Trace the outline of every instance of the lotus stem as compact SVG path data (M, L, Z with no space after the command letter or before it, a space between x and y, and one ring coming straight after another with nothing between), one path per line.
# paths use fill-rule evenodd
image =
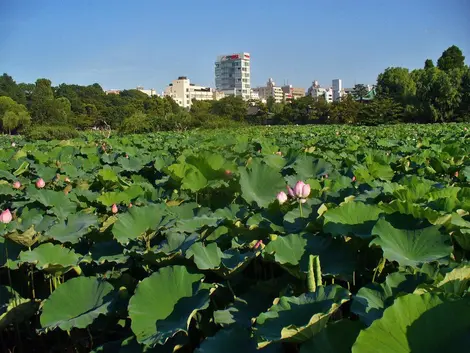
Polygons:
M303 218L303 215L302 204L299 199L299 207L300 213L300 217Z
M386 262L385 258L381 258L381 259L378 264L374 271L374 276L373 274L372 282L375 283L375 280L377 275L377 273L379 277L381 273L382 272Z

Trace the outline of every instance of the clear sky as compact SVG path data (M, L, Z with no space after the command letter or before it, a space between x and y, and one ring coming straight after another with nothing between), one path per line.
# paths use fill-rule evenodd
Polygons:
M375 83L377 75L389 66L422 67L426 58L436 60L447 47L454 44L460 47L470 62L470 2L466 0L322 0L127 0L0 0L0 71L11 74L17 82L32 82L42 77L51 79L54 85L62 83L91 84L97 82L105 89L134 88L139 85L161 92L168 83L182 75L188 76L195 84L214 86L214 62L217 55L246 51L252 54L252 86L263 85L270 76L279 84L286 82L306 89L315 78L322 85L329 86L333 78L342 78L344 87L360 83Z

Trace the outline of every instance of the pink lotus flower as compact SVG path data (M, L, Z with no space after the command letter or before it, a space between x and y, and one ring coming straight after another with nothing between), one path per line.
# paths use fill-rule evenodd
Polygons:
M6 223L4 224L10 223L12 219L12 215L9 209L7 209L1 213L0 216L0 223Z
M356 181L356 177L354 175L352 178L352 182L355 182Z
M133 206L133 204L131 202L129 205L129 208L132 208Z
M21 186L21 185L20 181L15 181L13 184L13 188L15 189L19 189Z
M287 195L285 192L282 191L278 193L276 197L279 202L280 205L281 203L281 205L287 201L288 200L288 196Z
M469 129L466 127L463 129L466 131Z
M111 210L113 214L119 213L118 212L118 208L116 204L113 204Z
M295 197L295 195L293 189L289 186L287 184L288 195L291 197Z
M37 180L36 183L36 187L39 188L44 188L45 186L45 181L41 178Z
M125 158L129 158L128 153L127 155L126 153Z
M263 242L262 240L258 240L254 246L254 249L258 249L263 243Z
M297 197L300 198L304 198L308 197L311 191L311 188L309 184L306 184L302 181L298 181L295 186L294 188L294 192Z
M454 174L454 175L457 179L459 176L459 171L456 171Z
M326 179L328 179L329 175L328 177L328 174L325 174L324 177Z

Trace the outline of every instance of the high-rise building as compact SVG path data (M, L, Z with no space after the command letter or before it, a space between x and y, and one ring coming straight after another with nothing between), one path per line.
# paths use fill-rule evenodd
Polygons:
M294 99L294 100L305 96L305 89L303 88L298 87L294 87L291 85L285 85L281 87L281 88L284 94L284 101L286 101L290 99Z
M313 81L312 85L308 90L306 95L311 96L317 99L321 98L325 99L325 101L329 103L333 102L333 89L329 87L328 88L324 88L320 86L318 81L314 80L316 81Z
M250 56L250 54L245 52L236 54L218 56L215 65L215 81L216 89L224 93L242 97L247 100L251 97Z
M333 101L339 101L343 94L342 80L340 79L333 79L332 81L333 97Z

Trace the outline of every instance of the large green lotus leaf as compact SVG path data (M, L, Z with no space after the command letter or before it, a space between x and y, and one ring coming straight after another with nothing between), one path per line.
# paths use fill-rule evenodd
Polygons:
M203 216L187 219L179 220L174 227L174 231L186 232L190 233L198 230L206 226L213 227L217 226L223 218L213 215L201 215Z
M376 245L381 247L384 253L384 257L390 261L396 261L403 266L417 266L421 264L438 260L442 260L450 255L452 250L449 237L442 234L437 226L433 226L422 229L408 230L396 229L384 219L380 219L372 230L372 234L377 235L377 237L371 241L370 245Z
M260 207L268 207L270 203L274 202L279 191L285 190L285 183L280 173L276 170L266 165L264 165L257 161L255 161L247 168L240 168L240 184L243 198L250 204L254 202Z
M0 235L0 267L6 266L7 268L14 269L18 268L19 264L19 255L24 248L24 247L19 244L8 239ZM5 224L1 223L0 226Z
M77 243L81 237L89 233L91 227L98 225L98 219L96 215L81 212L81 213L72 214L68 217L66 221L60 221L55 225L50 228L45 234L46 237L51 238L62 243L66 243L69 242L73 244Z
M368 171L374 178L388 181L392 179L394 175L394 172L392 168L388 165L382 164L375 162L368 164Z
M261 314L256 318L255 334L258 340L258 347L263 347L273 342L286 341L298 343L305 342L324 328L332 314L345 302L349 300L349 292L345 289L337 285L321 286L314 292L304 293L297 297L281 297L278 302L271 307L268 311Z
M305 180L310 178L314 179L327 174L331 173L333 166L329 163L322 159L318 159L311 156L299 156L293 165L293 167L299 180Z
M360 332L363 326L359 321L353 321L346 319L338 321L328 325L320 332L308 341L302 344L300 349L300 353L351 353L351 348Z
M356 202L352 201L343 204L337 208L327 210L323 215L325 219L324 230L326 232L335 235L347 235L351 234L363 238L367 238L371 237L371 231L379 216L383 212L380 208L374 205L368 205L361 202Z
M128 309L131 320L131 327L139 342L149 345L162 344L178 332L187 332L190 320L197 312L208 305L209 293L208 289L201 289L201 280L205 277L201 274L190 274L184 266L172 266L162 268L157 272L148 277L138 284L135 293L130 300Z
M181 184L182 189L189 190L196 192L202 189L207 186L208 182L204 175L200 170L193 166L186 167L184 175L182 179L182 186Z
M18 324L29 318L34 315L37 306L34 302L29 299L22 298L19 294L10 287L6 286L0 286L0 330L2 330L11 324Z
M44 303L42 309L42 313L40 317L40 321L42 328L46 330L53 329L57 327L63 330L70 330L73 328L86 328L101 314L105 315L109 312L114 296L114 289L112 285L95 277L77 277L69 280L59 286L49 297Z
M248 353L258 353L257 345L255 340L251 338L248 330L237 327L229 329L223 329L217 332L214 336L206 338L201 344L199 348L195 350L195 353L241 353L239 352ZM264 353L264 350L260 351Z
M118 181L118 176L116 172L112 169L108 167L102 168L104 169L99 170L98 175L101 180L107 182L117 183Z
M223 266L219 271L215 271L220 274L224 277L227 277L236 273L242 270L255 258L256 254L255 252L249 251L242 253L240 253L238 249L231 248L223 252L221 261Z
M360 333L352 349L352 353L409 353L454 352L465 351L469 344L470 316L470 303L468 298L459 300L447 300L437 294L427 293L422 295L409 294L396 299L393 305L386 309L382 318L377 320L369 327Z
M44 189L38 189L30 185L27 189L27 194L30 199L38 202L42 204L46 207L49 207L53 213L61 219L65 219L68 215L76 211L76 204L74 203L62 192Z
M132 239L136 239L148 230L154 230L165 225L169 222L166 211L166 207L162 204L140 207L131 207L128 212L119 215L117 220L114 224L112 230L115 239L122 244L126 244Z
M450 272L446 274L444 279L436 285L445 291L445 292L454 294L458 296L462 296L470 287L470 265L464 264L454 269Z
M22 251L19 255L20 262L25 262L35 264L38 269L53 273L64 273L77 266L80 260L80 255L76 254L74 250L63 247L60 245L54 245L51 243L45 243L32 250Z
M264 249L264 254L274 254L275 261L281 264L286 264L297 265L305 251L305 248L307 244L307 240L299 234L291 234L284 236L277 236L276 239L268 243Z
M380 284L372 283L361 288L353 298L351 307L351 311L359 316L360 320L366 325L369 326L377 319L381 318L385 309L393 304L394 300L401 294L413 293L416 288L421 284L430 284L434 281L422 273L414 275L396 272L388 275L384 283Z
M417 219L425 219L429 221L429 223L436 225L448 224L451 220L451 215L440 212L432 209L428 207L424 207L420 205L412 203L407 201L394 200L387 204L383 203L379 205L384 211L390 214L397 212L401 214L411 215Z
M351 282L356 266L356 259L357 253L351 244L346 242L343 238L333 238L326 236L316 236L307 233L302 235L307 240L307 244L305 250L300 260L300 268L303 273L308 273L309 267L309 256L312 255L319 256L321 267L322 275L339 276Z
M138 172L142 169L144 165L140 159L135 157L133 158L127 158L120 156L122 157L117 158L116 162L124 169L122 170Z
M123 254L123 247L116 241L112 240L112 241L101 242L95 243L92 247L90 251L91 255L91 259L98 264L102 264L106 262L115 263L125 263L129 259L128 255Z
M199 269L202 270L215 269L219 268L221 263L221 259L223 255L222 251L219 249L216 243L212 243L205 246L199 242L195 242L186 252L186 258L190 259L190 258L194 257L194 262Z

